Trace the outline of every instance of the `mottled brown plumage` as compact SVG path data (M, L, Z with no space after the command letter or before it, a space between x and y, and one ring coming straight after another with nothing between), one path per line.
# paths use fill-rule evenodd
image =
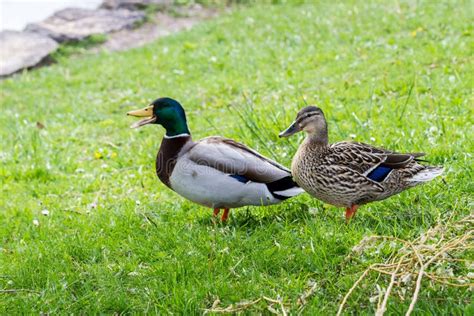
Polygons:
M299 112L295 121L289 128L280 134L281 138L290 136L300 131L304 131L308 134L293 159L291 168L294 179L303 189L313 196L327 203L337 206L346 207L346 215L352 216L359 205L387 198L409 188L430 180L442 173L442 168L427 166L421 164L415 159L424 155L423 153L400 153L357 142L340 142L329 145L328 140L327 124L323 112L319 108L312 106L305 108Z

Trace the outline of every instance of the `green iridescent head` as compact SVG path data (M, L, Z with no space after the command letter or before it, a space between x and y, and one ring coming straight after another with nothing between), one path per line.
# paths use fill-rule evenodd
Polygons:
M128 112L127 115L146 118L133 124L131 127L134 128L140 127L149 124L161 124L166 130L166 136L170 137L183 134L190 134L187 124L185 112L183 108L179 102L173 99L165 97L157 99L144 109Z

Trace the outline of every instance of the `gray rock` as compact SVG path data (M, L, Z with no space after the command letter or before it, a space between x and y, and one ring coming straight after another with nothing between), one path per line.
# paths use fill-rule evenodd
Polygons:
M58 46L57 42L43 35L34 33L13 31L2 31L0 34L0 76L6 76L14 73L22 69L32 67L38 64L45 59L48 55L56 50Z
M136 11L122 10L115 10L113 11L101 9L97 10L74 8L68 8L57 12L52 16L41 22L27 25L25 30L42 34L50 37L59 42L70 41L76 41L84 39L94 34L103 34L131 28L137 23L145 20L145 13Z
M113 10L118 9L126 9L133 10L142 9L148 6L152 5L161 6L165 6L173 4L175 2L172 0L104 0L100 8L111 9Z

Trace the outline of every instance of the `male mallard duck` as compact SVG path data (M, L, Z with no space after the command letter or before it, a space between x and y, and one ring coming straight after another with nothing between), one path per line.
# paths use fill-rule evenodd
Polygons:
M130 111L127 115L146 118L132 125L132 129L153 123L162 125L166 130L156 161L156 171L159 178L165 185L182 196L198 204L213 208L215 217L223 209L222 221L227 220L229 209L251 205L259 206L275 204L303 192L292 179L290 170L258 153L242 144L230 139L215 136L206 138L196 142L192 140L187 124L185 112L180 103L170 98L159 98L150 105L142 110Z
M355 142L340 142L333 144L328 144L328 132L326 119L321 109L314 106L309 106L304 108L298 113L295 121L284 131L280 133L279 137L287 137L301 131L306 132L307 136L298 149L293 159L291 169L294 179L299 186L313 196L329 204L341 207L346 207L346 221L354 216L359 205L388 198L405 190L428 181L442 174L443 168L423 165L419 164L417 158L423 156L425 153L399 153L381 148L377 148L367 144Z

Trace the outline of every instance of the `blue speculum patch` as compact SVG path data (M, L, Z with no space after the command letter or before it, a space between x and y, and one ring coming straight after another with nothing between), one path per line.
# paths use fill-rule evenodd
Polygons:
M366 176L370 179L377 182L381 182L384 181L392 169L392 168L387 167L383 166L379 166L372 171Z
M241 175L232 174L230 175L229 176L235 179L240 182L245 183L247 183L249 180L245 177Z

